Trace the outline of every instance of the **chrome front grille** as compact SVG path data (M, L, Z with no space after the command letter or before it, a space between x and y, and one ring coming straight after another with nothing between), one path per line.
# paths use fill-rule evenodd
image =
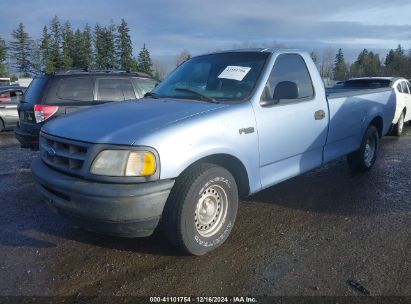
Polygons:
M52 136L42 133L40 136L40 154L43 161L50 166L58 170L66 172L75 175L82 175L82 169L87 158L88 144L81 142L69 140Z

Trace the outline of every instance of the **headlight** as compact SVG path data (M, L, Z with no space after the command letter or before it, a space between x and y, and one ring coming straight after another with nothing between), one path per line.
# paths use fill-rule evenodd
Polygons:
M117 176L152 176L156 171L156 160L154 154L148 151L139 151L117 150L105 150L100 152L94 160L91 167L91 173L96 175Z

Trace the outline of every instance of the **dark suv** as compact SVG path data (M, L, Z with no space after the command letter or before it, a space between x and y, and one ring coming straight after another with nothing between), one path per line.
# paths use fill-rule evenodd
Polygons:
M15 131L15 135L22 147L36 149L38 149L38 139L40 130L42 126L47 120L79 110L90 106L109 102L129 100L143 97L146 93L151 91L158 82L145 73L132 73L120 71L66 71L38 76L33 80L20 102L18 107L19 119L19 123Z

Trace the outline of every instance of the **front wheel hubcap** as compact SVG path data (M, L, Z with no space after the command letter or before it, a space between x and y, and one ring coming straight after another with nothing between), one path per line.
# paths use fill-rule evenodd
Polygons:
M217 185L212 185L205 189L202 193L197 203L194 218L196 229L199 234L204 237L208 237L212 236L218 232L221 228L224 223L227 214L228 204L228 197L226 192L221 186Z

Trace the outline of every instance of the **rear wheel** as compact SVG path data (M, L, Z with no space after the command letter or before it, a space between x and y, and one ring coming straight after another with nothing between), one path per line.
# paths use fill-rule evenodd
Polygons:
M351 153L347 157L347 159L350 169L356 172L364 172L370 170L374 164L376 160L378 152L379 142L379 134L377 128L371 124L368 128L363 138L361 145L359 149Z
M0 132L2 132L3 131L5 126L4 127L4 123L2 119L0 117Z
M204 163L193 166L190 168L178 178L163 212L162 225L166 236L173 245L179 249L194 255L202 255L220 246L228 237L234 225L238 206L238 192L235 180L228 170L212 164Z
M402 112L398 120L397 124L395 124L393 131L393 135L396 136L401 136L403 132L405 116L404 112Z

